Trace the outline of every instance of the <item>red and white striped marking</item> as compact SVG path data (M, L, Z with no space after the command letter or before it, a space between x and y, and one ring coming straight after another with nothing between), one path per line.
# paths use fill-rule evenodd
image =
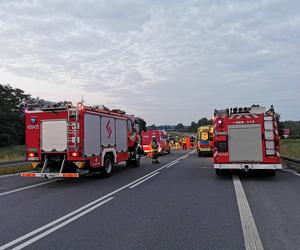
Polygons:
M218 155L218 151L216 151L213 156L216 157Z
M260 117L259 116L255 114L246 114L244 115L232 115L228 118L231 120L232 119L238 119L245 118L249 119L254 118L256 119Z

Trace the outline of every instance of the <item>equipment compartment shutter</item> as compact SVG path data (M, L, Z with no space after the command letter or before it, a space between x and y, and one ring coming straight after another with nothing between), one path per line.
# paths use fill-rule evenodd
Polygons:
M117 119L116 122L116 149L118 152L123 151L127 151L127 150L128 144L127 146L128 140L127 127L126 120L121 120Z
M266 149L275 149L275 145L274 141L266 141Z
M265 139L268 140L274 140L274 132L272 131L265 131Z
M105 147L109 146L110 147L116 146L114 145L116 144L115 137L115 122L116 122L115 118L105 117L101 117L101 144Z
M229 138L228 136L229 146L229 156L231 162L262 162L262 147L261 128L259 124L254 124L246 125L232 125L228 126Z
M264 126L265 130L273 130L273 121L264 121Z
M41 126L41 131L42 135L41 136L42 150L46 152L55 152L55 151L59 152L63 152L67 150L67 124L66 120L50 120L48 121L42 121Z
M100 153L100 117L99 115L85 114L84 121L84 153L86 156L99 155Z

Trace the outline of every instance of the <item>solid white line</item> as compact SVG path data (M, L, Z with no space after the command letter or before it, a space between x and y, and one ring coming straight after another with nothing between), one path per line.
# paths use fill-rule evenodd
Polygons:
M21 174L20 173L16 173L14 174L0 175L0 178L4 178L16 176Z
M153 177L158 174L160 173L158 172L154 173L153 175L149 176L146 178L145 178L139 182L129 187L130 188L132 189L133 188L139 185Z
M169 168L177 164L178 163L180 162L178 161L176 161L166 167L167 168Z
M13 248L14 250L18 250L22 249L26 247L46 236L54 232L72 222L89 213L99 207L105 204L114 199L115 198L111 197L99 203L80 213L71 218L52 228L48 230L21 244Z
M290 169L281 169L282 172L292 173L293 174L299 177L300 177L300 174Z
M29 189L40 186L45 185L49 183L55 182L59 180L51 180L46 182L45 182L32 185L21 188L16 189L8 191L1 193L0 192L0 196L2 196L17 192Z
M147 177L161 170L167 166L169 164L167 164L155 170L146 175L141 177L136 180L117 189L93 201L77 209L70 213L63 216L39 228L35 229L35 230L24 235L10 242L9 242L2 246L0 246L0 250L3 250L18 243L52 226L76 214L105 199L129 187ZM175 161L179 159L174 160Z
M257 228L250 208L243 188L240 180L238 176L234 175L233 178L233 182L238 204L239 211L241 222L246 250L264 250Z

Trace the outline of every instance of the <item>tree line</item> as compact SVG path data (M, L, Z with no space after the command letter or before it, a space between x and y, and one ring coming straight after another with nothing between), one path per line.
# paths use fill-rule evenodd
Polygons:
M0 147L14 145L19 145L25 143L25 115L24 108L21 104L25 100L30 98L30 94L25 94L23 90L16 88L11 87L10 85L6 85L0 84Z

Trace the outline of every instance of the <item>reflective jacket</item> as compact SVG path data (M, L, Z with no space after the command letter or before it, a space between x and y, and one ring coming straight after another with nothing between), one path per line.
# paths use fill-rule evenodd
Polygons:
M153 152L158 152L158 145L156 141L152 141L151 144L152 153Z

